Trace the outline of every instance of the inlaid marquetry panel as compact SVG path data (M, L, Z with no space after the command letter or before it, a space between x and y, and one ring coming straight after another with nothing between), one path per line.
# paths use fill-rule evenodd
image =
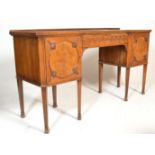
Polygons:
M133 37L132 44L132 65L144 64L147 63L148 53L148 43L149 39L148 35L144 34L142 36L142 34L140 35L136 35Z
M74 80L77 79L81 76L81 59L82 49L81 38L79 37L70 37L66 38L62 37L59 37L55 38L48 38L46 41L47 62L48 73L47 76L48 83L57 83L66 82L72 79Z
M134 55L133 58L133 64L135 64L141 62L147 62L147 55L148 51L147 53L148 49L148 38L142 37L138 37L140 38L136 38L134 39L133 48Z

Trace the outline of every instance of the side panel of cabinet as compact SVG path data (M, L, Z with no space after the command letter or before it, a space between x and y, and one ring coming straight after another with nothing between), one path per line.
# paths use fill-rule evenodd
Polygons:
M37 85L40 85L40 79L39 62L38 44L38 42L37 38L32 37L21 37L17 36L19 37L14 37L14 46L15 56L16 72L17 76L18 76L27 81Z
M45 45L46 49L47 77L47 82L49 85L51 84L55 85L56 84L79 79L81 78L81 63L82 49L82 45L81 38L77 36L77 37L53 37L46 38Z

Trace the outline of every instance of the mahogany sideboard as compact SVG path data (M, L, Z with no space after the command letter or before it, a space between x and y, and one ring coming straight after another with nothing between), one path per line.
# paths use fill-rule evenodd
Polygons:
M127 59L126 66L130 66L132 62L133 58L133 41L135 36L141 36L148 41L150 30L126 30L98 28L89 29L51 29L17 30L11 30L10 33L13 37L14 41L15 63L16 67L16 72L18 88L20 104L21 113L21 117L25 117L24 107L23 92L23 85L22 81L24 80L31 83L41 87L43 108L44 120L45 133L49 132L48 120L47 87L52 85L53 97L53 107L57 107L56 90L56 85L66 82L77 80L77 87L78 105L77 103L78 111L78 119L81 120L81 84L82 76L81 72L82 68L82 56L85 48L90 48L99 47L118 46L123 45L126 49ZM139 50L137 55L144 55ZM147 56L146 59L147 62Z

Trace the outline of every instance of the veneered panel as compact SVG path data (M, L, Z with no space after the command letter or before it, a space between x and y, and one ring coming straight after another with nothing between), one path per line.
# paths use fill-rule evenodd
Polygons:
M58 37L54 38L47 38L46 41L46 55L47 61L47 80L49 84L53 84L65 82L78 79L81 77L81 63L82 49L82 45L81 38L79 37Z
M27 81L34 83L39 85L40 83L40 79L39 62L39 57L38 46L38 42L37 38L23 37L14 37L15 58L16 68L17 75L21 77Z

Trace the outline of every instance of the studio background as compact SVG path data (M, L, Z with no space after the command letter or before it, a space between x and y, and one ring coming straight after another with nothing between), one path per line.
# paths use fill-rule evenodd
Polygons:
M73 1L69 0L61 1L46 0L42 1L22 1L16 0L12 1L6 0L0 3L0 88L0 145L2 154L28 154L32 153L51 154L104 154L154 154L153 143L154 143L155 123L155 74L154 70L155 62L155 23L153 1L121 1L103 1L99 0L91 1L81 1L83 0ZM122 29L151 29L148 72L147 71L146 95L141 95L142 67L138 67L131 69L130 85L129 92L129 102L123 102L124 90L124 70L122 71L121 88L116 88L116 67L105 65L104 71L103 94L97 94L98 86L98 48L89 49L85 50L83 57L83 75L82 98L82 111L83 117L82 121L76 121L76 105L77 101L76 94L76 82L71 82L58 86L58 109L52 109L52 103L51 88L48 89L49 115L49 123L51 130L49 135L43 134L43 123L41 97L41 93L40 88L24 82L25 107L27 116L24 120L19 117L19 105L16 81L14 58L13 43L12 37L8 34L10 29L56 28L87 28L90 27L119 27Z

